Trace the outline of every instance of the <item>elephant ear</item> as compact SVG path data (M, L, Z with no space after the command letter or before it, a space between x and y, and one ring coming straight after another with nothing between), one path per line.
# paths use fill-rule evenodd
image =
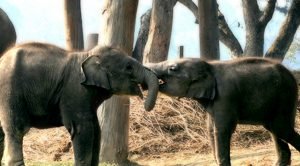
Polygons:
M110 85L107 71L102 67L100 65L100 61L99 57L95 56L90 56L82 63L81 68L81 84L95 86L103 88L108 90L112 88L111 87Z
M216 92L216 80L214 76L212 74L208 73L199 73L196 77L192 78L192 82L191 82L187 93L187 97L193 98L196 99L207 99L212 100L215 98Z

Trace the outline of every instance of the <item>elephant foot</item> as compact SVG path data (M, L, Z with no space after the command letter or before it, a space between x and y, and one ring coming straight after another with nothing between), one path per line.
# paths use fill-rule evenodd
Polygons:
M274 166L290 166L291 164L291 160L278 160L275 164Z

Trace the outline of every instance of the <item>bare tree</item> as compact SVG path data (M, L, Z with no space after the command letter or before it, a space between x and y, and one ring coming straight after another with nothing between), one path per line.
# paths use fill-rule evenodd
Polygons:
M153 0L152 10L151 17L148 39L144 50L144 60L143 58L144 63L149 62L159 62L167 59L168 54L171 35L172 30L173 16L173 8L177 1L178 0Z
M101 131L101 145L100 158L101 162L114 162L122 164L127 161L128 151L129 114L129 98L124 96L114 96L109 99L105 101L98 110L98 116L100 121ZM116 47L122 49L131 55L133 47L134 28L137 8L138 0L103 0L103 7L101 13L101 18L104 24L102 24L100 28L101 40L99 40L99 45L104 46L109 46Z
M84 47L83 36L82 20L81 13L81 1L79 0L65 0L64 3L65 11L64 9L65 15L65 24L66 44L66 48L69 50L83 50Z
M199 10L198 9L199 13L200 28L200 44L201 58L207 60L220 59L219 46L218 28L217 11L217 5L216 0L209 0L211 1L203 0L198 0Z
M274 43L272 45L267 52L265 56L281 60L283 60L283 59L291 44L298 28L300 23L300 0L293 0L292 4L284 22L281 27L280 32Z
M300 0L293 0L287 14L285 20L281 26L280 32L275 41L268 51L265 55L263 54L264 38L265 27L269 22L272 18L276 7L276 0L268 0L266 7L262 10L259 9L257 2L257 0L242 0L243 9L245 22L246 22L246 45L243 51L239 42L232 32L228 25L224 16L221 11L218 11L218 20L219 36L219 40L229 48L232 52L232 56L236 57L245 56L261 56L275 58L279 60L283 60L287 51L290 46L293 39L298 28L300 23L299 19L300 7ZM183 5L187 6L188 10L189 8L199 21L199 16L196 11L197 11L198 7L194 4L192 0L179 0Z
M133 57L139 61L139 62L143 62L143 54L148 37L149 31L150 22L151 16L151 9L150 9L146 11L147 12L143 14L140 20L140 28L136 43L135 42L135 47L133 53Z

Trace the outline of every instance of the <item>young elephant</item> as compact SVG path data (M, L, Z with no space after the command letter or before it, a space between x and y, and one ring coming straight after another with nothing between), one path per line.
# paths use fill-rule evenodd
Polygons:
M42 128L47 128L60 126L64 125L71 135L75 156L75 165L79 165L94 166L98 165L100 144L100 130L96 114L97 107L106 99L115 94L142 95L139 84L146 84L149 89L148 97L145 102L145 109L148 111L154 107L158 89L158 81L156 76L149 69L145 68L138 62L121 51L113 48L104 47L104 48L97 47L89 52L68 52L53 45L38 43L30 43L17 46L11 49L4 54L0 61L0 119L1 123L0 138L1 142L0 146L1 158L3 153L3 138L5 134L5 147L6 165L24 165L22 149L22 141L25 134L31 127Z
M272 135L278 155L277 165L289 165L291 160L291 154L288 143L295 147L300 152L300 135L296 133L294 129L296 108L297 94L297 84L291 73L283 66L270 60L258 58L246 58L236 60L221 62L222 61L206 62L199 59L182 59L175 61L166 61L155 64L147 64L146 66L153 70L161 81L159 88L161 92L171 96L188 97L196 100L201 103L205 107L208 114L208 127L212 148L218 165L226 166L230 165L230 142L231 136L235 129L237 124L259 124L264 126Z

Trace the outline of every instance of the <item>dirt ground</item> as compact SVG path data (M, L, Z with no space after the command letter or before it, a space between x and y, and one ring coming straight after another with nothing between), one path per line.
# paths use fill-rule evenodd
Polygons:
M42 130L33 129L25 136L24 141L24 145L25 159L31 161L47 162L52 161L62 161L73 160L73 153L67 132L63 127L59 128ZM203 152L199 153L200 152L196 149L187 150L173 153L166 153L146 155L133 154L129 156L130 160L135 162L140 165L151 166L211 166L216 165L213 158L212 154L208 151L207 153ZM272 165L276 160L276 154L272 142L269 141L262 145L255 145L249 148L239 148L233 147L231 154L232 160L232 165L243 166L263 166ZM292 166L300 166L300 153L295 150L292 148Z
M196 102L189 100L175 100L171 98L161 96L157 103L154 111L148 112L144 111L142 102L135 98L131 99L130 117L129 146L129 159L139 165L152 166L205 166L216 165L212 156L207 134L206 129L205 114L201 108ZM231 153L231 161L233 166L264 166L273 165L276 160L276 154L272 141L268 132L261 127L246 125L239 125L232 138ZM58 161L73 161L73 151L69 135L64 127L40 130L32 128L24 138L24 156L26 161L47 163ZM291 147L292 151L292 166L300 166L300 153ZM300 134L300 101L299 104L296 123L296 131Z

